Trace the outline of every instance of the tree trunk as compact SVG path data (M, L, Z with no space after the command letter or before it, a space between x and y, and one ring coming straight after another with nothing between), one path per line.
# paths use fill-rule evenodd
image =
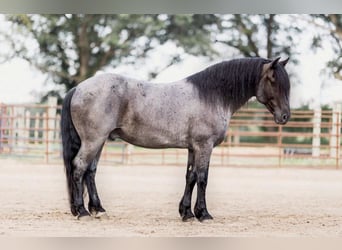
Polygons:
M273 46L272 37L274 21L274 14L270 14L268 18L265 19L266 26L267 38L267 46L266 44L267 49L267 53L266 57L268 58L272 58L273 56L272 50Z
M79 71L79 81L86 79L88 70L88 66L90 55L90 45L89 43L87 31L88 27L88 23L86 22L87 21L83 22L80 28L78 45L80 50L79 57L80 66Z
M272 41L272 38L274 30L274 18L275 14L271 14L267 17L265 17L265 21L267 36L266 52L267 52L266 58L272 59L274 55L273 54L273 47L274 45ZM265 132L273 132L277 131L277 128L275 127L266 127L264 128ZM276 140L276 138L272 137L265 137L265 141L269 143L274 143Z

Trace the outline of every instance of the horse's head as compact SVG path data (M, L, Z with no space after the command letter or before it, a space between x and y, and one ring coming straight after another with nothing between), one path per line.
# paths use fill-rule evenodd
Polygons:
M274 117L274 121L278 124L286 124L290 117L289 95L290 89L290 84L288 75L284 68L289 59L289 58L283 61L279 61L280 57L272 61L263 65L262 76L257 88L256 95L257 100L261 103L265 105L270 112Z

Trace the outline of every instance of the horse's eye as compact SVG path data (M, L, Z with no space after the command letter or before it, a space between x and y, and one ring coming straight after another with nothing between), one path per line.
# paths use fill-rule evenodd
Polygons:
M268 79L272 85L275 84L275 76L273 72L272 75L268 77Z

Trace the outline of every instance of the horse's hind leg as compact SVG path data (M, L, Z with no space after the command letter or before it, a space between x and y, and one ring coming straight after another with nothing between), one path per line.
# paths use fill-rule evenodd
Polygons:
M88 192L89 196L89 199L88 210L95 218L99 218L105 215L105 210L102 206L98 195L95 180L96 170L99 159L102 151L103 145L102 145L97 154L95 158L90 165L85 173L84 177Z
M191 210L191 201L192 197L193 189L196 183L196 172L194 168L194 154L192 149L188 149L188 159L186 175L186 184L183 197L182 198L179 205L179 212L181 217L183 221L187 221L192 219L193 217L194 219L194 215Z
M83 141L80 149L73 161L73 164L75 168L73 172L73 186L74 184L73 193L73 200L74 204L72 205L76 211L78 219L79 218L90 215L84 206L84 202L83 197L84 190L85 174L88 169L91 165L97 154L103 145L104 141L98 140L94 142Z

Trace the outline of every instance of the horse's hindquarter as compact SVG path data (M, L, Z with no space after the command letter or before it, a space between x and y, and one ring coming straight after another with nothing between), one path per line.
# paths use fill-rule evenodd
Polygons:
M116 128L116 122L118 119L123 106L125 93L127 88L127 83L122 77L112 74L102 74L104 75L95 76L86 80L78 85L71 101L71 114L74 125L82 141L85 140L92 141L98 138L107 138L111 131Z

